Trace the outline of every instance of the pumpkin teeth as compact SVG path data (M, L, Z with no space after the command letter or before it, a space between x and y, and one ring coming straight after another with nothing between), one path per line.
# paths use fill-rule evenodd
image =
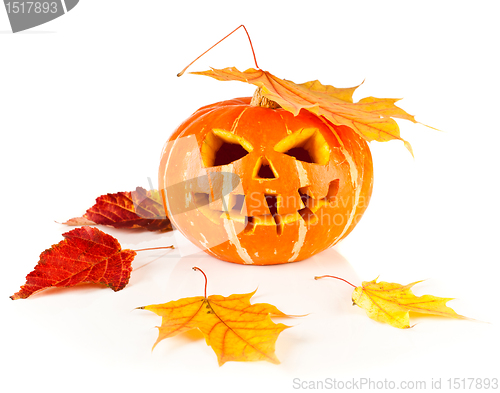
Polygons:
M317 223L318 222L318 218L312 210L307 207L305 208L298 211L298 212L307 225L313 225Z
M322 207L333 202L337 195L339 188L340 180L337 179L330 182L327 194L322 198L315 198L309 194L310 192L309 187L304 187L300 188L296 198L290 201L288 196L285 201L283 196L279 194L263 194L262 200L268 208L268 214L248 215L246 203L247 199L246 195L231 193L227 199L227 212L223 207L224 204L220 201L211 201L210 195L206 193L194 193L193 196L194 201L201 213L213 222L219 224L222 219L231 220L245 225L244 233L254 233L257 226L275 226L277 235L281 235L284 230L284 226L299 220L303 220L306 225L315 225L318 221L318 217L316 214Z
M282 233L284 224L283 223L281 217L278 213L278 211L279 203L283 201L282 200L279 195L273 195L265 194L265 199L272 217L274 222L276 226L277 235L281 235Z
M228 212L224 212L218 217L225 219L230 220L241 223L246 224L248 218L237 211L236 210L232 210Z
M277 215L273 215L274 221L275 221L277 234L278 236L282 234L283 230L284 224L282 221L282 219L281 215L275 214Z
M330 182L328 191L326 197L325 195L325 199L329 202L333 202L335 199L338 193L340 185L340 180L338 179L336 179Z
M305 203L305 200L308 198L314 198L308 186L304 187L299 188L299 193L303 202Z
M253 224L256 226L260 225L265 226L272 226L276 225L276 223L273 216L271 215L259 215L261 216L256 216L252 217L253 219Z
M247 234L253 234L255 231L256 226L254 222L254 217L247 217L247 224L244 229L244 233Z
M256 216L267 215L271 214L268 207L264 194L254 192L249 194L245 200L245 204L247 211L247 216Z
M299 210L305 207L305 206L299 193L288 195L277 194L277 207L278 213L282 216L295 213Z
M274 216L278 214L278 197L277 195L273 195L265 194L265 200L272 216Z
M229 195L228 206L229 210L233 210L237 211L242 214L245 214L246 212L245 199L245 195L237 194L231 194Z
M315 214L320 208L326 204L334 202L338 193L340 184L340 179L335 179L329 183L328 190L326 194L323 198L314 198L309 188L310 187L303 187L299 189L299 193L302 201L306 207L310 209Z
M284 215L280 215L281 222L283 225L286 224L292 223L302 218L301 217L301 216L297 210L295 213Z
M194 202L198 208L205 205L208 205L209 201L209 194L205 193L193 193L194 198Z
M209 194L205 193L194 193L194 200L198 210L206 217L211 221L216 224L220 224L220 217L222 212L217 210L213 210L210 205L210 198Z
M327 204L327 201L324 199L315 199L309 198L306 202L306 208L308 208L312 213L316 213L321 207Z

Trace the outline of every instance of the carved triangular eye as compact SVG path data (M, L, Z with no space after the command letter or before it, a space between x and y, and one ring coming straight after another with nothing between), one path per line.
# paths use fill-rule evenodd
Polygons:
M224 130L214 129L206 135L201 148L201 154L204 166L209 167L227 165L246 156L246 155L253 150L253 146L246 140L240 136L234 134Z
M291 156L300 161L324 165L328 164L330 157L330 149L328 144L319 130L315 128L304 128L286 137L275 145L274 150Z

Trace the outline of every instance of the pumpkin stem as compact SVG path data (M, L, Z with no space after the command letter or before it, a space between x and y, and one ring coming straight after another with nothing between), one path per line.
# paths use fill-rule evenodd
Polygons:
M254 94L250 103L251 106L258 106L267 108L272 109L276 109L281 108L279 104L263 96L261 88L259 87L254 93Z

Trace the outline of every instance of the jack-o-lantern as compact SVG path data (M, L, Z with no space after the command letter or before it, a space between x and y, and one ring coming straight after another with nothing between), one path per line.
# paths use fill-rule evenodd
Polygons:
M162 153L159 175L159 186L163 193L165 207L174 225L182 234L209 254L223 260L244 264L267 265L303 260L335 244L348 235L358 222L367 207L372 190L373 172L371 155L366 141L347 126L336 126L324 118L303 109L297 116L278 107L264 107L252 104L250 98L239 98L210 105L199 109L178 128L167 143Z

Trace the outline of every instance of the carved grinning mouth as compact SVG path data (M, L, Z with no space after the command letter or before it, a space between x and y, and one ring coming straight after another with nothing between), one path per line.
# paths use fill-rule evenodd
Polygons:
M339 178L330 182L327 194L321 198L314 198L309 195L307 186L298 190L301 206L297 206L297 212L285 215L279 214L280 207L289 200L297 200L278 194L274 195L268 194L264 194L265 200L270 213L265 215L249 215L247 211L245 201L248 196L241 194L229 194L225 200L211 201L209 193L193 193L193 200L199 211L206 217L216 224L221 224L223 219L229 219L246 225L244 231L246 233L254 233L258 226L275 226L277 235L281 235L286 224L290 224L302 219L306 225L315 225L318 221L318 211L324 206L334 203L339 189Z

